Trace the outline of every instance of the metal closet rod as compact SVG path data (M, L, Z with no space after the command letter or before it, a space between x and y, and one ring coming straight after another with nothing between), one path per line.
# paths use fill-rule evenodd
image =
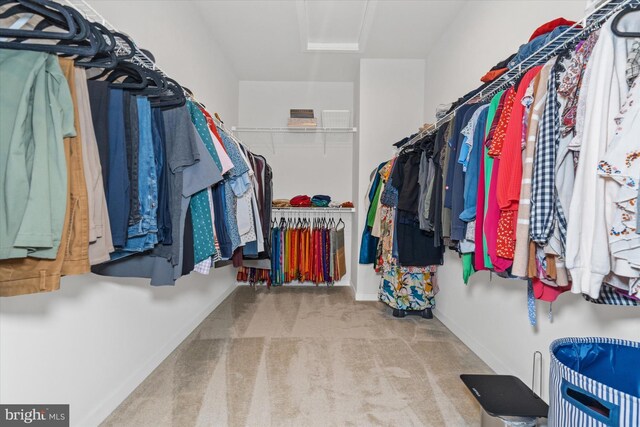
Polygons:
M535 66L544 64L549 59L568 46L580 40L601 26L606 20L626 6L635 5L640 5L640 0L607 0L598 6L581 20L544 45L499 77L478 93L445 115L434 124L422 130L403 147L410 146L424 137L435 133L441 126L452 118L462 106L487 100L503 90L513 85L519 77ZM579 24L583 28L578 28Z
M298 208L294 207L288 208L280 208L272 207L272 211L277 212L305 213L316 213L320 214L329 213L351 213L355 212L355 208L323 208L317 207L319 208Z
M112 32L120 32L97 11L84 0L63 0L69 5L79 11L87 20L100 23ZM134 40L130 39L134 42L135 52L132 61L142 66L159 72L165 76L169 76L157 65L157 63L148 56L136 45ZM230 132L216 113L212 117L217 126L221 128L237 143L244 146L242 142ZM116 37L117 47L126 53L130 53L130 47ZM185 94L194 99L196 98L185 91Z

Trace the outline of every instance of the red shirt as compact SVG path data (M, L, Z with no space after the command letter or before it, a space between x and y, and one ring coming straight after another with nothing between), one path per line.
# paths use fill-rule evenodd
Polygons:
M560 26L573 26L577 22L567 20L563 18L558 18L544 24L537 28L531 36L529 40L530 41L542 35L552 32L556 28ZM581 26L577 26L577 28L582 28Z

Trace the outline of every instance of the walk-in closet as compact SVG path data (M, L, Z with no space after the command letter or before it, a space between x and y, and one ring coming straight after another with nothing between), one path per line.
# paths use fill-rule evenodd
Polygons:
M640 427L640 394L640 0L0 0L0 426L118 427L261 426L459 426Z

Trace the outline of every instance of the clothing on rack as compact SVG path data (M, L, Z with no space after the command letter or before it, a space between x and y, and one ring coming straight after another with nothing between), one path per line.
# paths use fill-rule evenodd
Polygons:
M151 278L151 285L169 285L194 270L206 275L216 262L234 259L263 266L270 264L272 172L264 157L253 154L202 106L191 94L187 97L180 86L161 72L135 49L136 61L116 56L115 45L101 44L98 54L83 55L82 40L74 39L66 45L25 43L5 38L0 54L0 89L4 95L0 104L0 184L7 193L0 197L0 210L5 220L0 221L0 297L59 290L61 276L93 272L102 275ZM117 62L108 69L102 55L111 55ZM84 68L107 68L104 77ZM76 54L75 60L56 56L56 52ZM77 21L86 28L95 28L93 22ZM36 30L24 37L39 37Z
M395 309L410 310L424 310L433 307L435 303L434 296L438 289L434 286L435 274L435 266L442 263L443 247L441 239L436 238L432 224L428 219L433 219L432 211L436 209L437 203L433 202L434 190L434 177L438 173L440 160L434 161L433 157L439 157L440 153L436 146L436 138L429 138L416 147L387 162L383 163L373 172L367 199L369 203L366 226L363 232L359 258L361 264L373 263L375 271L382 275L379 290L379 299Z
M272 254L270 268L262 268L245 266L238 270L237 280L251 284L262 283L277 286L296 281L301 282L311 282L316 284L325 283L329 285L341 279L346 273L346 261L344 232L345 224L341 219L337 222L332 218L316 218L310 221L308 217L297 216L293 213L287 214L290 218L281 217L279 221L274 220L271 230Z
M575 25L568 33L577 40L543 63L524 69L511 86L488 96L464 96L432 133L419 134L415 142L405 143L395 159L380 168L369 192L369 215L380 209L383 219L375 268L382 273L381 298L396 309L401 286L392 279L408 273L397 268L442 263L437 257L420 264L414 255L428 246L426 239L416 245L409 260L404 255L413 239L424 239L425 232L433 232L430 248L436 245L448 246L461 253L464 283L475 271L490 270L505 278L521 278L531 282L531 297L551 302L566 291L585 295L585 299L598 304L635 305L640 301L640 242L637 211L640 170L640 83L637 78L638 41L616 36L611 29L612 15L599 29L592 26L588 32ZM509 62L512 67L574 24L560 19L543 25ZM362 236L361 262L368 263L370 248L364 244L375 228L368 221ZM621 20L620 29L627 32L640 31L640 18ZM409 284L421 279L423 296L430 299L428 278L402 277ZM377 186L383 187L375 209ZM403 290L403 295L415 295L414 291ZM433 195L442 195L441 205Z

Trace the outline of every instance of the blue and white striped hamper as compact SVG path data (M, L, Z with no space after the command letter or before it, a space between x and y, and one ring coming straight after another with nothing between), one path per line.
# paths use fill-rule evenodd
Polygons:
M550 372L550 402L548 427L590 427L595 426L640 427L640 343L629 341L605 338L564 338L552 342L550 349L551 353Z

